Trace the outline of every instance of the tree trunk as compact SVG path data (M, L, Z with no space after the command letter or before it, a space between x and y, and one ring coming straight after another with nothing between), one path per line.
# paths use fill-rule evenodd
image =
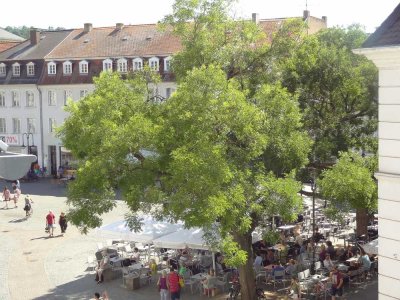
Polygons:
M253 256L251 238L251 232L244 235L234 233L233 236L235 241L240 245L241 249L248 253L248 258L245 264L238 268L239 272L239 277L241 288L241 299L246 300L257 300L256 294L255 275L253 267Z
M357 209L356 210L356 232L357 236L364 235L362 234L368 235L367 227L368 225L368 218L369 218L367 209L363 208L359 208Z

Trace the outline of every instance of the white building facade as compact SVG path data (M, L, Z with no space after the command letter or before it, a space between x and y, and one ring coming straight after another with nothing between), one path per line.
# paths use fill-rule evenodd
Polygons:
M379 256L379 300L400 299L400 181L400 37L400 4L395 10L364 44L362 49L355 50L356 53L363 54L373 61L379 70L379 125L378 129L379 147L379 169L376 175L378 183L379 246L378 250Z

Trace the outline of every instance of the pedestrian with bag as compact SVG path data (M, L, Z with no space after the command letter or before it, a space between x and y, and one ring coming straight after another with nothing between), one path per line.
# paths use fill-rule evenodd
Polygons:
M168 298L168 290L167 279L167 275L165 270L163 270L161 274L161 276L158 281L157 284L158 289L160 293L161 300L167 300Z
M49 212L46 217L46 228L48 228L49 233L49 237L53 237L55 224L55 216L50 209Z
M180 276L175 272L173 267L170 268L170 273L168 274L167 281L168 289L170 293L171 299L172 300L179 300L180 298L180 287L181 289L180 282Z

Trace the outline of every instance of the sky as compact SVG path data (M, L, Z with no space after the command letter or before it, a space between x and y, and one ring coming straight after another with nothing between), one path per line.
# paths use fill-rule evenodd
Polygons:
M166 14L171 13L174 0L114 0L110 1L78 0L59 1L49 0L20 0L8 1L2 0L0 4L1 15L0 20L0 27L25 25L40 28L56 27L73 28L82 28L84 23L92 23L94 27L113 26L117 23L132 24L143 24L154 23L162 19ZM302 16L303 12L307 6L312 16L317 17L328 16L328 27L337 26L346 26L356 23L363 24L368 32L373 32L399 4L399 0L272 0L237 0L233 14L238 17L251 18L251 13L258 13L261 19L291 17Z

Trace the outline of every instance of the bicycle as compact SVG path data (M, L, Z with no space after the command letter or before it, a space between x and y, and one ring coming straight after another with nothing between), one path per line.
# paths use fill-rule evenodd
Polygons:
M229 290L229 295L227 299L228 300L237 300L240 293L241 288L238 276L235 276L230 283L231 283L231 286ZM258 300L262 299L266 299L264 292L265 291L261 288L257 288L256 286L256 295Z

